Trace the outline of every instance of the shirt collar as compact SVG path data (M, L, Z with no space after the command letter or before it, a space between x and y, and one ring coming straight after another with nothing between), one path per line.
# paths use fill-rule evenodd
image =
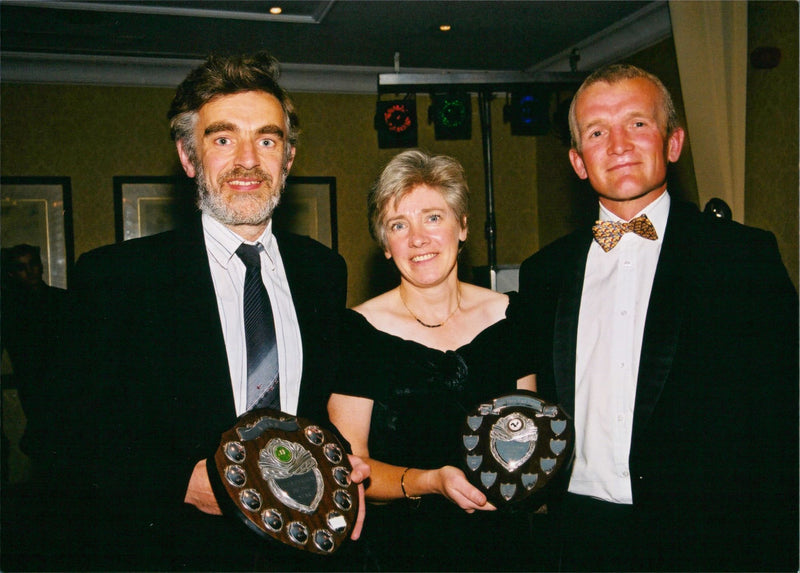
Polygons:
M665 191L662 195L648 205L632 218L642 215L646 215L653 225L660 240L664 235L670 208L671 199L668 191ZM619 217L612 213L601 204L599 204L599 219L605 221L623 221Z
M256 241L252 242L245 240L216 219L203 212L202 222L208 253L225 269L236 254L236 251L242 243L254 244L261 244L270 261L274 266L274 256L271 250L274 244L274 236L272 232L272 220L269 221L264 231Z

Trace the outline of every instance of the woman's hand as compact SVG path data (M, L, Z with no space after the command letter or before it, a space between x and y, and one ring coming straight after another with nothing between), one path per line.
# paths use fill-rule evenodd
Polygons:
M351 540L357 540L360 536L365 517L366 507L363 481L369 478L371 469L369 465L364 462L360 457L349 454L347 455L352 467L352 471L350 475L352 482L358 484L359 506L357 520L351 535Z
M369 478L366 488L366 498L372 501L387 501L430 494L438 494L442 495L469 513L479 510L496 510L481 491L470 484L461 470L453 466L446 466L433 470L425 470L393 465L369 457L368 440L373 404L373 400L334 393L328 403L328 411L331 420L350 444L354 455L350 458L354 468L351 477L355 483L359 483L359 495L365 490L361 486L364 479ZM360 519L353 532L354 536L360 533ZM362 472L369 472L362 477Z
M452 466L445 466L433 471L435 481L434 490L450 500L468 513L472 513L477 510L496 510L495 506L488 502L485 494L471 484L460 469Z

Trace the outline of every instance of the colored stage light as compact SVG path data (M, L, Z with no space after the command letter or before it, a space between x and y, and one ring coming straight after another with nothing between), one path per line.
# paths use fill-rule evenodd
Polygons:
M550 128L549 113L549 93L542 89L532 89L511 94L511 101L504 106L504 122L511 124L511 135L544 135L548 133Z
M435 139L440 140L448 140L471 139L471 99L469 93L451 93L447 94L432 94L432 103L428 111L429 122L434 124Z
M413 147L417 145L418 127L416 109L416 100L409 98L401 100L378 101L376 105L376 111L374 119L374 125L378 135L379 148L392 148Z

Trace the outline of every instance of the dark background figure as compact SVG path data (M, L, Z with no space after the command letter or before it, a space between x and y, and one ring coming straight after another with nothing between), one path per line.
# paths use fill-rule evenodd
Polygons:
M2 313L0 341L4 350L8 353L13 369L13 376L3 378L3 389L16 388L26 419L34 425L48 416L55 405L48 399L52 393L49 383L50 370L59 343L60 322L67 294L65 290L50 286L43 280L43 265L39 247L25 244L2 249ZM31 459L34 473L43 443L37 443L30 433L24 433L19 448Z
M42 499L40 486L51 472L49 461L50 444L46 433L37 433L36 428L48 425L50 420L56 419L63 404L54 398L61 392L54 384L53 371L62 341L60 337L62 318L66 302L67 291L48 285L43 279L44 270L39 247L25 244L2 249L0 268L2 275L1 310L0 318L2 347L11 364L11 373L3 374L2 390L16 389L25 419L25 428L18 447L28 457L29 467L19 466L12 473L10 454L13 444L5 435L12 423L22 425L22 420L4 419L2 451L3 483L0 492L3 522L0 528L2 566L5 571L11 565L6 555L15 553L34 557L19 564L31 570L44 568L44 563L34 556L48 551L42 548L39 524L52 512L52 507Z
M80 256L70 281L65 343L58 370L60 414L38 428L54 448L52 478L40 492L50 507L39 527L50 527L39 536L39 553L17 556L11 567L53 570L156 570L160 571L311 570L358 567L347 563L349 544L332 556L319 556L258 537L235 517L223 516L208 479L220 438L250 406L248 395L248 357L243 303L246 266L237 253L243 243L252 246L260 263L260 279L273 313L278 358L280 407L283 411L325 424L328 389L337 368L338 319L346 300L346 265L341 256L309 238L272 230L271 219L294 159L298 129L292 101L278 82L278 62L266 53L210 57L180 83L168 115L181 164L197 185L199 211L188 225L172 231L102 247Z
M554 242L523 262L520 273L520 351L535 360L538 391L575 416L576 455L567 492L561 504L551 508L560 521L561 570L605 571L796 571L798 566L798 299L771 233L700 212L696 206L675 200L679 190L667 187L667 165L679 158L684 138L667 91L657 78L634 66L617 65L595 71L575 94L569 116L573 142L569 157L577 176L588 181L599 197L599 222Z

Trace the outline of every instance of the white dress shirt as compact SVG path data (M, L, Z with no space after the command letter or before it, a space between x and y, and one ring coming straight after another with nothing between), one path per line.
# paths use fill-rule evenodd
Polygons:
M581 300L577 336L575 406L576 455L569 487L570 492L616 503L632 504L632 497L629 470L629 458L638 370L645 322L652 285L669 213L670 196L666 192L639 213L647 215L657 231L658 240L649 240L632 233L626 233L614 248L606 253L594 240L589 250ZM601 205L599 215L600 220L621 221Z
M226 348L237 417L246 411L247 397L247 363L245 333L243 315L243 290L246 267L234 251L243 243L263 245L260 251L262 278L270 300L274 317L278 350L281 409L287 413L296 415L302 374L303 355L299 326L286 274L270 222L261 237L255 242L245 241L238 235L210 216L203 214L202 220L209 263L215 289Z

